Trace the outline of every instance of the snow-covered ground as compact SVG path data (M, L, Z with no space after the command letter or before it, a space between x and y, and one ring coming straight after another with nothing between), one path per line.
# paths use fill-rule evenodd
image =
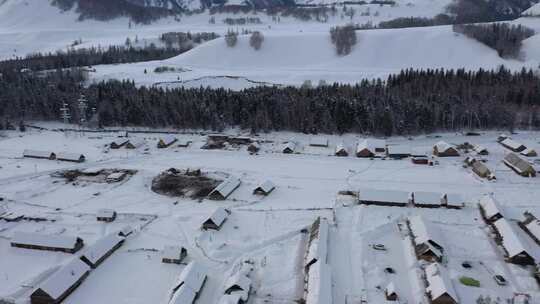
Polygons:
M200 150L206 137L195 133L176 136L180 139L194 141L189 148L156 149L159 134L137 134L132 136L145 138L147 145L137 150L110 150L106 146L117 137L117 133L83 134L31 130L25 133L10 131L0 139L0 204L11 212L55 220L42 222L23 221L7 223L0 219L0 297L12 297L24 304L37 281L44 280L59 265L68 261L73 255L9 247L14 231L38 232L82 237L87 247L99 238L128 224L136 229L121 248L96 269L64 303L165 303L184 265L161 264L161 250L169 244L188 248L187 262L196 261L209 269L209 277L197 303L206 304L217 303L226 279L247 262L253 270L250 275L253 282L249 303L293 303L303 295L303 260L306 250L307 235L301 232L319 216L330 219L328 262L332 269L333 303L345 303L364 298L371 304L384 304L384 288L393 281L402 303L424 303L424 283L419 276L424 263L417 262L405 222L410 216L421 215L439 230L445 246L445 263L461 303L473 303L481 294L510 299L514 293L529 293L533 303L540 303L540 290L529 270L505 262L503 249L496 245L476 206L478 198L492 192L504 207L506 216L520 220L525 210L539 215L540 178L522 178L500 162L507 150L496 142L497 132L485 132L482 136L469 137L458 134L441 134L442 138L431 136L387 138L388 145L407 145L417 154L429 154L433 144L442 139L453 144L467 142L484 145L490 152L486 163L497 177L496 181L482 180L461 165L465 156L438 159L440 165L430 166L413 165L410 160L366 159L333 156L333 146L342 141L352 150L359 135L328 136L330 148L308 146L311 136L291 133L260 134L257 139L264 142L258 155L250 155L244 147L225 150ZM170 167L183 168L200 168L205 172L221 172L235 175L241 179L241 185L226 201L196 200L169 197L154 193L150 188L152 178ZM462 210L346 205L335 202L338 190L370 189L460 193L468 203ZM119 183L68 183L50 175L54 171L69 168L113 168L134 169L139 171L129 179ZM23 149L66 151L86 154L87 162L80 164L22 158ZM232 212L220 231L200 231L200 224L218 207L226 207ZM514 139L538 150L540 146L540 133L523 131L513 135ZM269 196L262 198L252 194L252 189L267 178L278 186ZM111 208L118 212L118 219L111 223L96 222L95 215L100 208ZM299 154L281 154L282 143L293 137L300 143ZM481 288L466 287L458 281L462 275L480 280ZM502 274L508 281L508 286L498 286L492 278L493 273ZM385 244L386 251L373 250L372 244ZM473 269L466 269L460 265L464 261L472 262ZM389 266L395 273L385 271Z

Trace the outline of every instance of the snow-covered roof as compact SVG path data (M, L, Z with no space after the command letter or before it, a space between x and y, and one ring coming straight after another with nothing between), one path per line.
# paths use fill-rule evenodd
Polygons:
M425 269L428 285L426 289L430 294L432 300L438 299L440 297L446 294L452 298L453 298L456 303L459 303L457 295L452 282L449 275L444 267L438 263L433 263L428 265Z
M514 153L508 153L504 158L504 162L509 166L521 174L529 172L534 171L534 169L530 164L529 162L523 159L516 154Z
M391 202L407 204L410 198L410 193L405 191L395 190L390 190L368 189L361 189L359 192L359 199L362 201L385 202Z
M306 299L306 304L323 304L332 303L332 294L331 273L331 269L329 265L321 261L317 261L309 270L308 275L308 279Z
M527 148L521 152L519 153L525 156L536 156L537 154L537 152L532 148Z
M231 294L226 294L221 297L218 303L219 304L236 304L240 303L242 294L237 293L233 293Z
M181 257L182 251L188 251L182 246L165 246L162 252L162 257L168 259L178 259Z
M130 138L127 144L126 145L136 148L143 146L146 142L143 138Z
M55 153L48 151L31 150L27 149L23 151L23 156L26 157L35 157L44 158L48 158L53 154Z
M266 180L258 186L257 187L256 189L259 189L266 193L268 193L274 189L275 187L275 185L270 180Z
M209 194L210 196L217 192L218 193L223 197L226 198L240 185L241 181L237 178L233 176L231 176L222 182Z
M48 235L35 233L21 232L14 232L11 242L18 244L26 244L46 247L59 248L66 248L70 249L75 247L78 239L79 238L71 236L55 235Z
M489 195L484 195L480 200L480 204L482 208L487 219L490 219L498 214L499 214L504 217L503 211L499 203L493 196Z
M229 215L229 214L226 209L222 207L218 207L207 220L211 220L212 222L218 226L220 226L225 220Z
M96 216L97 217L111 218L115 216L115 211L111 209L99 209Z
M424 220L420 215L409 218L410 227L416 244L419 245L419 244L430 243L439 247L444 248L443 238L442 238L439 230L432 222Z
M296 148L296 143L294 141L290 141L286 143L285 143L282 148L282 151L289 150L290 150L294 152Z
M81 171L84 174L92 175L96 175L100 173L103 169L102 168L94 167L89 167L91 168L86 168Z
M312 137L310 140L310 145L313 146L324 146L324 147L328 146L328 139L324 137Z
M122 235L126 236L131 233L133 232L133 228L129 225L127 225L123 227L117 232L120 234L124 234Z
M521 13L523 14L520 15L527 17L536 17L540 16L540 3L536 4L535 4L528 9Z
M196 291L195 291L187 286L183 285L182 285L175 291L170 301L169 300L169 304L189 304L193 303L196 297Z
M419 205L440 205L442 202L443 198L443 194L434 192L433 192L414 191L413 194L414 200L414 204Z
M308 250L304 266L307 266L311 264L316 261L326 263L328 252L328 238L329 228L328 221L324 218L319 218L318 221L319 221L318 226L313 224L312 229L317 229L316 234L312 236L312 238L309 244Z
M436 148L438 152L445 152L450 149L453 149L453 147L448 143L444 141L438 141L434 146L434 148Z
M537 244L533 243L532 239L524 234L524 231L521 230L516 223L509 221L504 218L501 218L494 223L495 226L502 238L502 244L508 253L508 256L511 258L525 252L537 261L540 261L540 248Z
M172 143L178 139L173 135L167 135L165 136L160 137L160 141L167 145Z
M114 145L121 146L127 143L130 140L127 138L118 138L120 139L116 139L110 143L112 144L110 145Z
M54 273L42 283L36 287L42 290L49 295L54 299L58 299L62 294L70 288L90 270L90 267L78 258L74 258L68 263L64 265L58 270Z
M410 155L411 153L411 149L409 146L401 145L391 145L386 147L389 155Z
M518 142L510 138L506 138L500 143L503 145L512 149L516 150L526 148L525 146Z
M203 266L192 260L184 269L181 274L176 284L174 289L178 289L181 286L185 286L191 289L196 293L201 289L205 280L207 276L207 273Z
M538 240L540 240L540 220L536 219L534 219L524 226L526 227L526 229Z
M357 144L356 153L360 152L365 149L373 153L375 153L377 149L378 150L382 150L386 149L386 142L385 140L377 139L364 139Z
M445 194L446 204L449 206L463 206L465 202L465 201L461 195L460 194L452 193L447 193Z
M394 283L395 282L390 282L387 286L385 290L385 291L387 295L396 294L396 289Z
M488 152L487 148L486 148L483 146L476 144L474 145L473 146L474 151L480 154L486 152Z
M82 158L84 158L84 155L82 154L73 153L65 152L61 152L55 155L58 160L63 160L78 161Z
M81 257L84 256L90 263L95 264L103 257L112 249L117 245L122 242L123 242L123 238L120 237L116 234L110 234L98 240L93 244L89 247L87 247L81 255Z
M249 278L244 274L240 272L237 272L236 274L228 278L225 284L224 293L231 293L230 290L235 289L243 292L234 292L240 294L243 301L247 301L249 294L248 294L251 287L251 279Z
M344 143L341 142L337 144L335 150L336 153L341 152L347 152L347 149Z
M124 172L113 172L115 173L110 173L112 174L107 175L106 179L109 180L118 180L122 178L122 177L126 175L126 173Z

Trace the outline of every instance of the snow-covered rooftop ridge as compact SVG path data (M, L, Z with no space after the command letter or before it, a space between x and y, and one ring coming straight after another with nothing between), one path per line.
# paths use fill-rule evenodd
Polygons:
M528 9L523 12L522 13L521 15L525 17L536 17L540 16L540 3L536 3L538 4L535 4Z
M304 266L308 266L312 264L317 261L325 263L327 262L328 250L328 242L329 226L328 221L324 218L318 218L312 226L311 237L309 241L308 247L308 251L306 257Z
M240 184L242 182L238 178L234 176L230 176L225 180L218 185L210 194L211 195L216 192L220 194L221 196L225 198L229 196Z
M426 290L430 293L432 301L446 294L452 298L453 298L456 303L459 303L458 297L446 268L444 268L441 264L437 263L432 263L425 267L426 277L428 284Z
M540 247L532 241L532 239L526 235L524 231L518 227L517 223L501 218L494 223L497 230L500 234L502 238L502 244L508 253L510 258L514 257L524 252L530 256L536 261L540 261Z
M440 152L444 152L448 150L449 149L453 148L450 144L444 141L439 141L433 146Z
M308 279L306 299L306 304L323 304L332 303L332 288L331 269L329 265L320 261L318 261L310 267L308 275Z
M226 209L222 207L217 207L208 219L218 226L220 226L225 220L229 215L229 214Z
M359 199L362 201L388 202L394 202L407 204L411 196L410 192L399 190L391 190L369 189L359 189Z
M74 258L68 263L64 265L58 270L54 273L42 283L36 287L42 290L55 299L59 298L65 292L70 288L87 273L90 269L90 267L78 258Z
M115 211L111 209L110 209L102 208L104 209L99 209L96 216L99 217L104 217L108 218L109 217L113 217L115 215Z
M51 157L54 153L50 151L46 151L36 150L25 149L23 152L23 156L26 157L32 157L47 158Z
M500 205L499 203L493 196L489 195L484 195L480 200L480 204L482 208L487 219L490 219L496 215L499 214L502 216L504 216L503 210Z
M70 249L75 247L79 237L60 235L50 235L35 233L23 232L15 231L10 242L18 244L24 244L56 248L66 248Z
M444 195L440 193L435 192L415 191L413 193L414 204L424 205L425 204L429 204L438 205L442 204Z
M418 215L417 216L409 217L409 222L415 242L417 245L426 243L430 243L444 249L445 246L438 227L436 227L432 222L425 220L422 216Z
M503 144L505 146L509 147L513 149L519 149L521 147L525 147L525 146L518 142L510 138L506 138L500 143Z
M184 286L192 290L196 293L201 289L206 279L207 275L207 270L201 265L194 261L191 261L183 270L179 277L178 281L174 286L173 291L176 293L179 288Z
M174 259L179 259L182 253L182 251L186 250L185 247L181 246L165 246L163 250L162 255L163 258Z
M271 191L275 188L275 186L273 182L269 180L265 180L264 182L259 185L258 185L256 189L259 189L267 193Z
M116 246L125 240L119 236L115 233L106 236L98 240L92 245L84 250L80 257L85 257L90 263L95 264L101 259L110 251Z

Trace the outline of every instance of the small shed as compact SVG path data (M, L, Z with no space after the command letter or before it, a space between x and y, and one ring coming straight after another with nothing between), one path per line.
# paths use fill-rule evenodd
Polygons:
M503 141L509 138L510 138L510 136L506 134L503 133L499 135L497 139L497 142L501 143Z
M483 162L479 161L474 161L472 164L472 171L480 177L483 178L493 179L491 178L493 175L491 171Z
M396 159L401 159L406 158L411 156L411 148L407 146L399 145L389 145L391 146L387 146L387 155L389 158Z
M310 140L309 145L315 147L328 147L329 143L328 139L323 137L311 137Z
M181 263L187 256L187 250L185 247L181 246L167 246L163 248L162 257L162 263L177 264L181 264Z
M524 231L521 230L516 223L509 221L504 218L501 218L494 223L494 228L502 240L502 245L506 252L508 261L515 264L522 265L535 265L537 261L540 261L540 247L530 238L524 235Z
M239 187L241 183L240 179L237 178L233 176L231 176L219 184L216 188L209 193L208 198L214 200L224 200L235 190Z
M115 172L110 174L106 176L106 182L109 183L119 182L123 180L126 176L128 174L124 171L118 171L120 172Z
M338 156L345 157L349 155L348 151L344 143L338 143L336 146L335 151L335 155Z
M168 136L164 136L159 139L157 144L157 148L166 148L170 146L176 142L177 140L177 138L173 135L166 135Z
M220 230L221 227L228 217L230 213L227 209L220 207L219 206L211 215L211 216L204 221L201 228L204 230L210 230L208 229L216 230Z
M372 205L389 206L404 207L408 205L412 200L410 192L395 190L389 190L367 189L363 189L359 191L359 200L361 204Z
M275 185L269 180L267 180L265 181L259 185L253 190L253 194L267 195L275 189Z
M174 285L171 294L171 301L168 302L171 304L188 304L192 303L197 297L204 285L206 281L207 277L207 270L202 267L203 266L194 261L192 261L184 268L180 275L178 281Z
M140 138L130 138L128 142L125 144L125 148L128 149L137 149L145 145L146 141L144 139Z
M239 272L233 276L229 277L225 283L224 294L236 294L240 295L241 300L245 303L249 297L249 292L251 288L251 279Z
M282 152L286 154L290 154L295 153L296 147L297 146L295 142L294 141L290 141L286 143L285 143L282 148Z
M438 141L433 147L433 155L440 157L452 157L459 156L459 153L457 149L451 145L446 142L442 141Z
M480 200L479 204L480 212L482 216L486 222L490 223L494 222L503 217L503 211L499 203L493 196L489 195L484 195Z
M127 225L123 227L118 231L118 235L125 238L126 237L133 233L133 228L129 225Z
M473 149L476 153L478 155L489 155L489 151L483 146L475 144L474 146L473 144Z
M434 246L430 243L424 243L417 245L415 249L417 257L422 260L430 262L441 262L443 258L443 256L442 251Z
M398 300L398 296L393 282L390 282L385 289L385 296L387 301L396 301Z
M504 147L514 152L521 152L525 150L526 150L526 146L520 143L509 138L506 139L500 142Z
M117 212L111 209L99 209L96 216L97 221L109 222L113 222L116 218L117 216Z
M63 153L59 153L56 155L56 159L62 161L66 161L82 163L83 162L87 159L85 157L83 154L71 153L61 152Z
M37 285L35 289L30 296L31 304L53 304L60 303L80 285L88 275L90 270L90 267L78 258L75 258L55 272L43 282Z
M466 202L462 196L458 194L452 193L445 193L443 197L443 206L450 209L460 209L464 207Z
M52 160L56 159L56 154L53 152L48 151L28 150L24 150L23 153L23 157L27 158L31 158L44 159Z
M411 160L413 164L422 165L428 165L429 163L429 158L426 156L414 156L416 157L412 157Z
M127 138L118 138L110 143L110 148L113 149L118 149L125 146L129 141L129 139Z
M356 149L356 153L355 153L357 157L367 158L374 157L377 151L373 141L366 139L364 139L357 144Z
M440 193L430 192L418 191L416 191L412 193L412 199L414 206L418 207L427 208L439 208L443 203L444 199L444 195Z
M247 151L251 153L252 154L256 153L260 150L260 146L257 142L253 142L249 144L247 148Z
M527 157L537 157L538 155L536 151L532 148L528 148L520 152L520 154Z
M11 246L14 247L21 248L38 250L57 251L69 253L75 253L83 247L84 243L82 239L78 237L55 235L48 235L35 233L19 232L15 232L11 240Z
M503 163L510 168L515 172L520 175L524 177L532 177L536 176L536 171L532 165L526 160L514 153L508 153L504 158Z
M110 234L95 242L94 244L84 250L80 257L80 259L92 268L96 268L107 258L120 247L121 247L125 240L121 237L116 234Z
M426 292L431 300L432 304L459 304L459 299L453 285L449 275L447 271L441 264L437 263L433 263L426 266L425 270L426 274L426 279L428 283L426 290Z

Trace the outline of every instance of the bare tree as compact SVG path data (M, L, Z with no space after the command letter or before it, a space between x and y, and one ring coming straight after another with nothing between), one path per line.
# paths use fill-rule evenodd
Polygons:
M341 56L347 55L351 52L352 48L356 43L357 41L355 29L353 25L348 25L344 26L338 26L331 28L330 32L331 36L331 41L336 47L337 54Z
M255 50L259 50L261 47L264 40L264 37L262 33L258 31L256 31L252 33L250 39L250 46L252 46Z
M235 32L231 30L228 30L227 34L225 36L225 40L228 47L233 47L237 44L238 38L238 34Z

